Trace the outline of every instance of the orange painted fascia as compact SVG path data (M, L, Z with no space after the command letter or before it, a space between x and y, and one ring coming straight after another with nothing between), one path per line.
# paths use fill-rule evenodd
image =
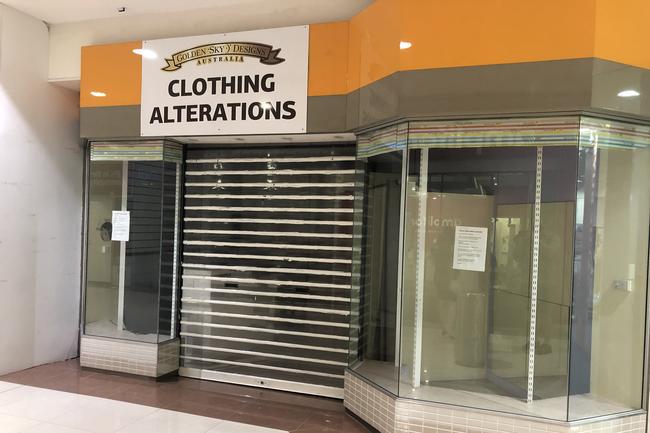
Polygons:
M339 95L348 93L348 80L349 22L347 21L310 25L309 30L309 49L308 96Z
M650 0L493 0L487 1L465 0L375 0L372 4L348 21L310 25L310 42L308 94L314 96L346 94L399 71L597 57L643 68L650 69L650 51L644 46L650 37ZM141 46L141 41L120 44L83 47L82 55L81 107L140 104L141 58L130 51ZM107 97L98 99L89 95L92 90L105 92ZM399 41L408 41L413 45L407 50L399 50Z
M400 2L400 39L413 43L411 48L400 52L400 70L410 70L557 60L592 57L594 52L595 0L493 0L487 1L465 0L392 0Z
M594 56L598 58L613 61L646 69L650 69L650 0L596 0L595 41L595 51Z
M375 0L373 3L350 20L350 45L348 72L348 91L350 92L394 73L399 69L399 47L400 35L399 22L400 0Z
M82 47L81 60L80 107L88 107L134 105L139 105L141 98L141 71L142 57L133 53L133 49L142 47L142 41ZM102 92L107 95L104 97L96 97L91 95L92 91Z

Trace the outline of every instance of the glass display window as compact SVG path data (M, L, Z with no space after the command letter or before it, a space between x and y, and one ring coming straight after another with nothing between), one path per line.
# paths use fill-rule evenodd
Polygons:
M646 312L650 170L650 128L578 116L544 118L411 122L368 133L359 138L355 254L358 266L353 288L358 322L354 328L350 369L400 397L566 421L628 412L641 408ZM625 374L610 374L624 366Z
M90 149L88 196L87 241L84 335L154 343L170 340L176 337L176 302L178 285L180 192L182 176L182 147L171 143L155 142L136 143L92 143Z

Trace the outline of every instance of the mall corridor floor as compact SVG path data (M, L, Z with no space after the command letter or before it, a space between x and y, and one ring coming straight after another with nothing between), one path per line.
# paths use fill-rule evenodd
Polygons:
M0 377L0 432L5 433L248 433L276 433L285 432L308 433L364 433L369 430L345 412L342 402L337 400L177 377L156 381L150 379L83 370L79 366L78 359L38 367Z

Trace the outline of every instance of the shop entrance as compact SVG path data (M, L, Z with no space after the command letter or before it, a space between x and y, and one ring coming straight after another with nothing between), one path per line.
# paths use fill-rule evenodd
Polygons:
M189 144L186 156L183 232L181 322L181 374L186 376L337 397L342 397L343 375L348 353L355 144L325 143L294 144L285 139L281 143Z

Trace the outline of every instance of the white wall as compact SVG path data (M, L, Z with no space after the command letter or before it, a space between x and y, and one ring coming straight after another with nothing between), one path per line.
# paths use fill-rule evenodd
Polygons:
M373 0L284 0L281 7L269 0L229 4L215 8L169 13L127 16L72 23L55 24L51 26L49 79L53 81L78 81L80 74L80 47L89 45L141 40L239 31L336 21L348 19L369 5Z
M48 29L44 23L0 4L0 374L75 356L77 351L79 300L83 152L79 144L78 114L78 93L48 84Z

